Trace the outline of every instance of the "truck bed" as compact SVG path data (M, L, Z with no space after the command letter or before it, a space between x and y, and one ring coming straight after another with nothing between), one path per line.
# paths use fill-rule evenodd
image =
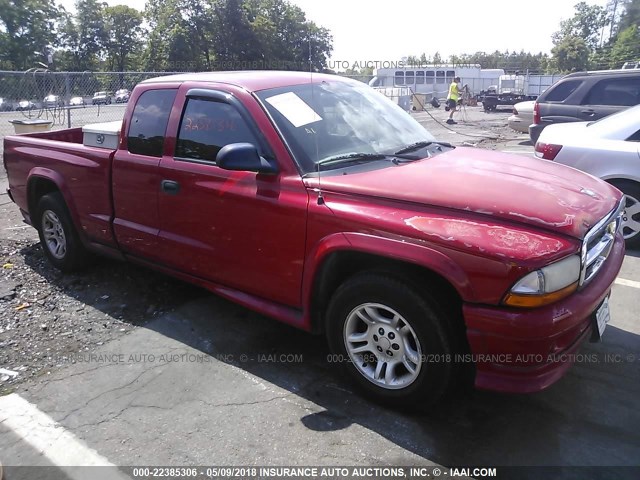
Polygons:
M23 134L18 137L23 138L33 138L44 139L52 141L59 142L82 144L83 142L83 137L82 128L73 128L67 129Z
M61 191L85 240L111 246L115 244L110 223L113 213L111 187L111 166L114 150L83 146L83 133L81 127L63 130L7 136L4 141L4 162L9 178L9 185L11 193L27 222L32 223L29 214L29 194L34 192L34 188L46 189L53 184Z

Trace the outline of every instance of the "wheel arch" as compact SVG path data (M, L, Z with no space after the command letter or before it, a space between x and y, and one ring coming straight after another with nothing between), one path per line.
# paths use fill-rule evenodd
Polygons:
M629 176L623 176L619 175L610 175L601 178L608 183L619 189L618 185L622 183L633 183L636 187L640 188L640 181L636 178Z
M36 213L39 200L45 195L56 192L60 193L69 211L70 216L76 230L84 243L83 229L79 228L80 224L76 209L71 195L62 176L57 172L46 168L36 167L29 173L27 183L27 203L28 211L31 222L34 227L38 228L37 224Z
M305 309L307 313L310 330L316 333L322 333L324 329L323 317L330 298L337 288L347 279L356 274L367 271L383 273L409 282L433 286L432 291L437 291L439 298L446 304L462 306L462 300L471 300L474 296L468 278L462 269L449 258L440 252L426 247L391 239L375 237L362 234L336 234L325 240L321 247L317 248L312 260L313 268L306 270L303 285Z

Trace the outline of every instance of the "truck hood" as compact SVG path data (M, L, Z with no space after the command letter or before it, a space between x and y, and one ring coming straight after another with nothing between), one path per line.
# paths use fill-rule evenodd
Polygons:
M481 149L459 147L454 150L415 162L364 172L343 174L323 173L321 183L322 191L381 198L460 210L499 218L557 232L581 239L591 227L613 210L622 197L619 191L603 181L575 169L544 160L507 154ZM308 179L308 186L317 187L317 179Z

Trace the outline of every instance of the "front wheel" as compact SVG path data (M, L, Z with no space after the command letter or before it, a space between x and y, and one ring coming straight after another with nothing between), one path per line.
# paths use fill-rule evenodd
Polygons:
M634 249L640 248L640 184L626 180L610 182L626 195L625 201L626 203L621 227L627 248Z
M377 401L394 406L426 406L434 403L442 397L449 388L454 374L454 356L452 329L447 316L432 299L420 293L409 284L384 274L368 273L355 276L339 287L331 300L326 317L326 330L329 343L335 358L367 396Z
M64 199L59 192L44 195L38 203L37 212L37 226L40 239L44 252L50 262L57 268L63 271L71 271L80 269L88 263L89 255L82 243L74 226Z

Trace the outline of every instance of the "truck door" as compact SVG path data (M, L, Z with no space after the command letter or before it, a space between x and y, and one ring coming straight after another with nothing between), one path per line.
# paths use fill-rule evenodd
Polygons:
M161 229L159 237L163 263L188 274L291 306L299 306L304 254L308 195L298 173L260 174L248 171L229 171L218 167L215 162L218 151L227 144L245 142L255 144L263 157L272 157L271 148L252 117L235 97L225 92L198 89L189 91L182 106L176 105L169 129L177 132L173 155L165 155L160 164L160 189L159 206Z
M144 90L136 99L131 100L136 102L129 121L125 120L122 134L125 138L120 148L115 153L112 170L112 190L114 209L113 228L120 247L125 253L153 260L159 258L157 235L160 229L158 210L158 190L159 176L158 167L162 155L166 129L172 106L177 92L177 88L170 88Z

